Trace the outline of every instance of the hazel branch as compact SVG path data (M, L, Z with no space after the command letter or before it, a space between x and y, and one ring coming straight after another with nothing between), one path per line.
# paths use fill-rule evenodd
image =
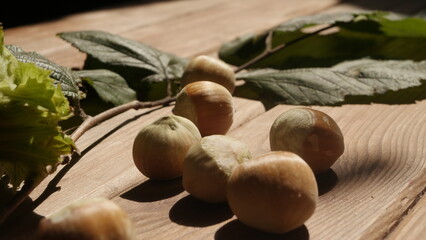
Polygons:
M267 39L269 40L266 45L267 45L267 47L265 51L259 55L247 62L238 67L234 72L237 73L252 66L253 65L266 58L273 54L278 52L307 38L317 35L322 32L337 26L337 24L331 24L331 25L321 28L315 31L302 36L298 38L292 40L286 43L281 44L273 48L270 47L270 38L271 34L269 34Z
M102 122L106 120L122 113L128 110L133 109L137 110L143 108L147 108L164 105L165 106L176 100L176 97L167 97L161 100L145 102L134 101L124 104L118 106L107 110L95 116L88 116L79 127L75 130L71 136L72 140L75 142L87 131L91 128Z

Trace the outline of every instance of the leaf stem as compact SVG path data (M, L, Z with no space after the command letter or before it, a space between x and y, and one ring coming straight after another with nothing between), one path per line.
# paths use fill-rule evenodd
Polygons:
M309 33L285 43L283 43L279 45L274 48L271 48L271 32L268 33L267 41L266 45L267 47L265 51L259 55L247 62L243 64L233 71L236 73L248 68L256 63L277 52L283 49L301 41L305 39L318 34L324 31L332 28L337 26L337 24L336 23L324 27L317 30L313 32Z

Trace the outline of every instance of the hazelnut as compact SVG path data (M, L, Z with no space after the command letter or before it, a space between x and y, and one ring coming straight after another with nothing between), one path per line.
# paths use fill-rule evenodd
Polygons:
M196 198L211 203L226 202L226 186L229 177L235 167L241 163L252 158L247 146L243 143L233 138L222 135L211 135L203 138L189 149L184 160L183 176L182 179L184 189Z
M236 83L236 80L234 72L232 68L224 62L219 59L204 55L201 55L191 59L184 72L181 81L182 88L183 87L192 82L199 81L209 81L217 83L225 87L232 94L234 91Z
M184 117L192 121L198 128L202 136L215 135L213 134L225 135L230 128L233 122L233 99L231 94L222 86L216 83L207 81L198 81L186 85L177 95L175 106L173 109L173 114Z
M141 129L134 140L133 149L133 159L136 166L140 172L149 178L157 180L167 180L182 176L183 162L186 153L190 146L202 138L197 128L192 122L185 118L178 116L170 115L159 119Z
M92 197L78 200L74 202L50 216L41 220L39 227L38 239L43 240L77 240L96 240L100 239L109 240L135 240L135 231L133 223L126 213L120 207L110 200L96 197Z
M344 152L344 140L342 132L336 122L329 116L321 111L308 108L294 108L283 113L275 120L270 130L270 146L272 151L290 151L295 153L305 160L315 173L320 173L325 171L331 167L334 163Z
M229 179L227 186L227 192L228 202L232 211L240 221L249 226L259 230L271 233L281 234L297 228L303 225L307 219L311 217L315 209L318 196L318 192L316 180L313 172L306 162L294 153L281 151L271 152L259 156L250 161L241 164L235 168Z

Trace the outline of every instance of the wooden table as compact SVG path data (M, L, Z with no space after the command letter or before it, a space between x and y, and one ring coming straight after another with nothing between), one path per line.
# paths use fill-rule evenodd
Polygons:
M426 99L413 104L399 105L367 104L332 107L311 106L327 113L335 119L341 128L345 137L345 153L328 172L318 178L320 196L316 211L303 227L284 235L271 235L248 228L238 221L226 204L215 205L203 203L188 195L182 188L181 179L165 182L148 181L134 166L131 154L133 139L140 128L159 117L170 113L172 106L160 109L130 110L103 123L87 132L77 143L82 155L68 165L62 166L42 183L0 229L0 239L30 239L40 219L75 200L88 196L103 196L111 199L127 211L137 227L138 239L322 239L426 239L426 123ZM5 43L18 45L27 51L36 51L59 64L70 67L81 67L86 56L54 35L59 32L78 30L103 30L145 43L162 50L184 57L189 57L201 54L215 55L221 43L247 33L257 33L294 17L318 13L360 9L378 9L412 13L426 7L424 1L373 1L301 0L220 0L214 1L201 0L197 1L151 1L71 15L52 21L5 29ZM254 155L269 151L268 132L273 121L278 114L295 106L282 105L266 110L260 102L235 98L235 121L229 135L246 142Z

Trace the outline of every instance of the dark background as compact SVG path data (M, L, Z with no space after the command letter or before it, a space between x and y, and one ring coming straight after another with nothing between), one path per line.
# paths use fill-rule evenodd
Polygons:
M57 19L70 14L94 10L104 8L109 8L132 4L140 4L152 2L157 2L153 0L95 0L75 1L53 0L48 1L44 0L31 0L27 1L17 0L3 0L0 5L0 21L4 28L16 27L21 25L32 24L44 21Z
M148 3L164 1L171 1L169 0L97 0L75 1L54 0L49 1L43 0L31 0L27 1L19 0L3 0L0 4L0 21L4 28L16 27L21 25L32 24L44 21L58 19L67 15L75 13L95 10L105 8L110 8L128 5L144 4ZM418 12L423 9L422 16L426 15L426 0L423 1L415 0L341 0L342 3L354 4L367 9L378 10L390 10L383 7L384 6L390 7L395 11L404 14L413 14Z

